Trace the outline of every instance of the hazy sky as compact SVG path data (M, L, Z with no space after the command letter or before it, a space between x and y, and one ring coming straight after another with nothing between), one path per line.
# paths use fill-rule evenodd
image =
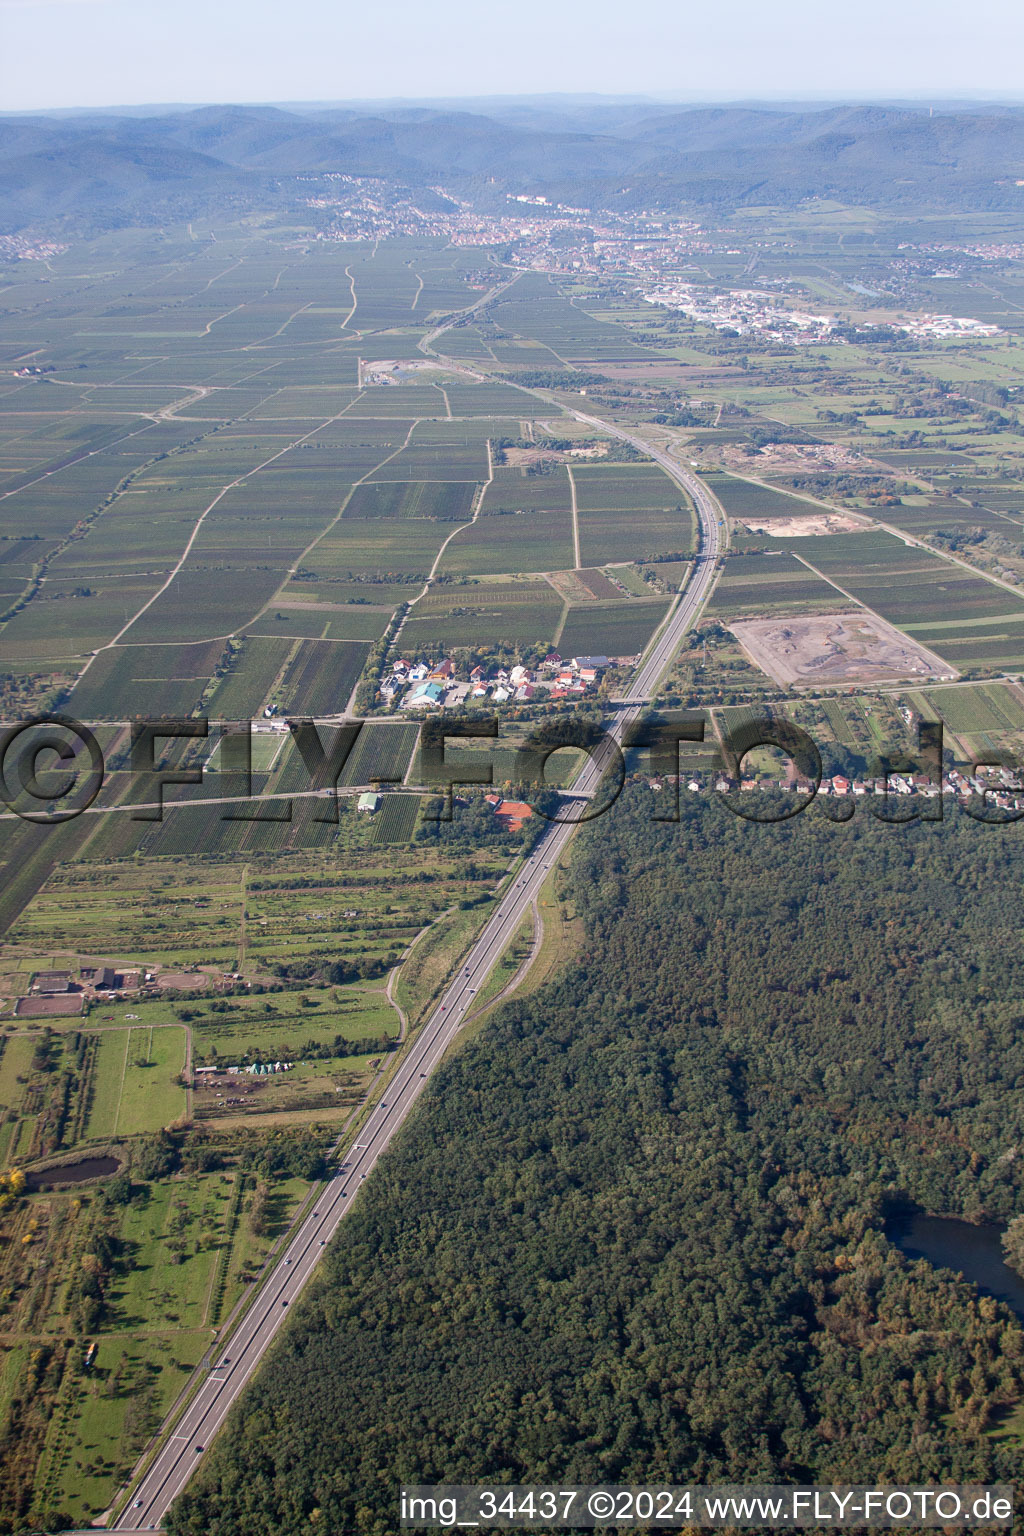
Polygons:
M307 0L0 0L0 109L147 103L311 100L564 92L673 94L691 98L796 96L957 94L1024 95L1024 4L1017 0L860 0L856 6L813 0L653 0L634 7L615 0Z

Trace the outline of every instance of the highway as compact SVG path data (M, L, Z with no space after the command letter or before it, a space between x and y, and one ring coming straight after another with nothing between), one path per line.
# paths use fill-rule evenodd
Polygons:
M326 1246L357 1199L361 1186L405 1120L475 1004L475 998L513 936L574 831L613 753L598 749L583 768L564 804L563 816L550 823L505 890L470 953L415 1037L340 1168L324 1185L313 1209L295 1230L278 1263L258 1289L222 1353L214 1355L211 1368L114 1526L121 1531L158 1529L171 1503L187 1484L236 1399L241 1394L314 1271ZM691 494L699 514L702 544L688 583L625 693L626 706L614 712L607 724L610 740L619 744L627 727L640 717L647 699L693 623L715 577L720 546L719 508L701 481L666 456L619 429L593 417L579 416L581 420L626 439L650 454Z

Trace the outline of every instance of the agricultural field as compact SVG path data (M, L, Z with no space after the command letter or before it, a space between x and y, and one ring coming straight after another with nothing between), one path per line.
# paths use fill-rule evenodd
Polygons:
M526 645L550 645L561 623L564 605L558 593L547 582L526 580L519 582L464 582L437 587L412 607L403 630L402 641L418 653L436 646L441 649L464 647L488 649L496 638Z
M0 438L0 475L7 493L0 525L4 539L2 644L8 663L38 680L73 684L73 708L94 719L131 719L151 712L186 715L211 706L224 717L255 715L270 701L301 710L339 708L338 652L314 646L327 640L348 646L342 678L358 675L359 648L381 637L397 603L415 596L454 528L469 522L492 473L490 440L516 436L535 415L558 416L558 408L504 382L469 380L448 368L393 368L400 385L374 383L374 358L411 356L435 312L471 299L462 259L419 247L285 250L263 237L232 230L226 269L186 243L161 248L127 235L97 244L98 279L75 311L41 339L56 353L51 373L13 383L4 397L9 428ZM534 540L536 568L572 565L571 542L549 533ZM465 555L466 568L503 573L484 541L488 550ZM19 318L18 346L30 346L40 318ZM332 606L310 617L307 602ZM287 641L310 642L289 655Z
M211 718L226 720L248 720L259 715L275 684L290 658L292 646L290 639L249 634L241 641L231 643L225 671L210 696L206 707Z
M104 719L129 720L138 717L187 716L198 707L210 678L225 656L226 644L219 640L194 645L142 646L117 646L101 651L80 678L69 700L77 715L86 720Z
M734 555L726 563L707 610L709 614L726 618L788 612L841 610L849 604L842 593L787 551L757 556Z
M481 506L482 515L543 511L549 512L570 511L572 504L572 493L567 471L564 466L557 465L542 473L529 474L519 467L499 466L495 469L493 479L486 489Z
M508 291L486 309L486 321L476 329L496 360L534 367L564 366L567 361L574 364L638 360L658 360L660 354L635 342L624 327L593 316L583 305L560 295L554 283L542 274L527 273L518 279ZM545 350L501 347L496 337L492 338L492 330L506 332L520 340L537 344Z
M331 530L305 553L301 563L306 578L317 581L362 580L369 582L426 579L452 529L451 525L433 519L413 518L398 520L379 517L360 519L343 517Z
M927 718L939 718L957 735L985 732L1000 733L1024 730L1024 702L1019 687L997 683L988 685L951 687L911 694L907 697Z
M354 421L366 418L412 422L421 419L450 419L451 415L445 391L433 385L408 385L401 387L372 386L362 390L356 402L348 408L347 416Z
M128 1027L110 1027L100 1034L91 1084L84 1091L90 1094L89 1114L85 1124L84 1140L100 1141L158 1131L184 1117L187 1107L186 1095L177 1078L188 1067L186 1033L180 1026L139 1024ZM141 1006L126 1011L118 1009L122 1021L132 1014L142 1020Z
M219 843L215 808L169 812L161 824L136 823L119 812L95 820L81 845L60 844L65 855L5 935L0 968L0 1168L36 1168L32 1190L1 1213L0 1278L0 1424L18 1447L0 1479L0 1496L31 1492L40 1516L57 1505L83 1522L104 1507L223 1322L264 1265L308 1192L324 1151L386 1067L402 1026L385 986L390 970L456 907L459 921L430 952L422 974L425 999L473 936L519 837L499 828L490 846L451 846L418 839L420 795L395 792L369 817L344 798L337 825L232 823ZM91 999L76 1019L13 1020L10 1005L41 965L78 969L103 963L152 978L145 991ZM415 725L374 721L365 728L342 777L353 782L404 776L417 739ZM296 777L295 749L287 738L267 732L252 739L255 777L274 784ZM91 1156L108 1158L120 1172L64 1189L60 1167ZM100 1253L98 1292L79 1292L83 1253ZM32 1387L15 1426L8 1416L26 1378ZM216 850L234 838L238 854Z
M477 488L472 482L451 483L414 481L391 483L372 481L356 488L346 505L343 515L347 518L361 520L377 518L429 518L451 522L468 521L472 518Z
M371 722L364 725L352 751L345 764L339 783L346 785L361 785L382 782L398 782L404 779L408 771L417 742L419 727L413 724L382 722Z
M669 555L684 556L693 549L693 528L689 513L683 509L648 509L639 510L592 510L578 512L578 522L581 560L586 564L641 562Z
M795 496L722 472L710 472L703 475L706 484L719 501L728 516L736 518L738 522L745 523L749 520L776 519L820 516L823 508L812 500Z
M631 657L641 654L668 611L668 602L653 599L611 604L596 603L570 609L559 638L559 647L563 655L607 655L613 657Z
M306 639L301 641L285 672L275 696L283 712L299 715L322 715L343 713L366 661L367 649L357 644L340 641Z
M470 436L458 430L457 424L441 426L428 420L417 420L400 451L385 459L368 477L371 482L412 481L477 482L488 479L490 464L487 438Z
M367 603L333 603L328 600L311 602L296 595L287 587L243 632L245 636L282 639L358 642L371 642L380 638L391 621L394 609L386 606Z
M12 1388L31 1386L22 1403L15 1454L7 1463L4 1492L8 1498L14 1478L42 1511L58 1505L84 1522L105 1505L209 1344L212 1328L227 1315L261 1267L306 1191L306 1182L285 1173L267 1178L253 1170L245 1143L227 1141L201 1151L185 1138L167 1142L148 1163L131 1161L124 1188L133 1201L110 1202L95 1184L39 1193L17 1215L18 1246L0 1260L5 1298L0 1369ZM83 1254L101 1255L92 1272L99 1279L90 1296L81 1284ZM6 1420L14 1392L0 1393L0 1409ZM130 1163L129 1142L116 1145L123 1164ZM164 1165L175 1171L154 1176L149 1170ZM96 1345L86 1364L86 1338Z
M301 834L301 824L218 821L219 809L170 811L162 824L133 823L121 814L108 820L135 828L133 856L118 858L107 841L75 862L59 866L7 933L0 961L9 995L18 989L15 978L42 953L68 957L61 965L106 963L150 972L159 995L112 1007L95 1004L87 1017L124 1028L126 1011L139 1014L130 1027L163 1029L176 1023L173 1005L159 999L175 992L201 995L222 987L233 972L265 985L272 982L280 965L322 957L318 963L382 971L400 955L423 926L467 891L462 854L441 855L415 840L417 796L385 794L381 810L371 817L356 811L352 798L342 796L337 820L310 824L320 835L319 846L303 846L301 835L281 846L274 834ZM416 726L384 723L368 725L350 760L353 783L404 776L415 743ZM477 853L474 881L495 880L506 865L502 854ZM217 853L213 830L219 825L247 837L249 845L235 854ZM317 802L318 813L328 817L331 805ZM382 840L391 845L385 856L375 851Z
M686 494L656 465L574 466L568 470L573 495L582 564L593 565L619 561L638 561L667 555L684 556L692 550L695 536L694 516Z
M950 564L922 547L909 545L881 530L873 533L839 534L827 539L801 542L799 554L813 568L922 645L936 651L959 672L968 667L1024 666L1024 598L976 573Z
M970 761L1006 753L1015 761L1024 761L1024 700L1019 683L976 684L915 691L906 695L906 702L923 720L942 721L946 745L960 758Z
M439 574L452 576L541 573L571 568L575 564L574 557L571 513L552 511L524 512L503 517L481 517L472 525L459 530L442 555Z
M621 450L590 461L544 445L592 434L560 411L587 374L587 405L612 422L642 422L685 463L693 456L725 511L732 554L667 679L670 703L720 708L725 724L777 699L790 680L759 669L728 625L762 624L804 638L809 681L832 694L786 702L832 755L870 756L907 740L906 712L942 721L958 754L1024 740L1024 694L992 673L1024 670L1024 509L1015 455L1024 354L1011 336L983 348L921 340L786 349L653 313L623 278L510 270L507 253L428 240L317 241L292 228L218 227L216 239L172 227L105 234L46 264L6 262L0 355L6 367L29 355L50 373L0 381L0 638L9 710L46 699L89 721L123 722L162 714L264 724L251 740L252 803L202 804L239 788L238 762L217 732L179 755L208 774L157 822L111 808L127 799L126 733L115 733L114 767L95 813L53 831L9 822L0 859L0 1167L35 1170L35 1187L0 1214L0 1429L10 1470L0 1469L0 1514L13 1484L38 1490L7 1522L16 1530L90 1521L98 1512L306 1196L323 1153L388 1065L403 1025L393 995L413 1028L479 926L524 837L491 824L477 802L440 828L417 789L416 728L400 718L368 722L341 774L340 807L309 795L312 775L291 739L262 715L340 715L382 660L380 640L402 615L401 651L433 659L446 652L638 655L662 621L695 550L693 509L672 478ZM816 255L760 241L758 277L799 284L800 304L851 305L865 246L830 239ZM99 965L150 977L119 997L67 994L82 1014L46 1020L14 1015L34 971ZM497 744L465 751L510 786L543 700L517 703ZM931 283L928 304L972 305L1018 328L1012 288ZM73 1189L52 1188L52 1159L110 1152L123 1171ZM708 280L747 284L748 251L697 255ZM419 349L435 323L509 286L436 337L437 358ZM831 673L822 665L844 614L855 633ZM903 662L922 646L939 659L910 685ZM355 809L355 789L388 784L373 814ZM784 238L811 248L818 237L794 212ZM996 406L969 393L982 377L1008 391ZM96 1255L98 1296L78 1285L85 1255ZM694 770L716 763L712 738L685 758ZM508 381L531 374L556 380L532 393ZM566 752L550 763L552 783L573 774ZM929 686L942 669L980 680Z
M374 818L373 833L373 844L407 844L415 831L420 809L420 796L395 793L386 797L381 808Z
M637 514L649 509L667 509L689 500L680 487L656 464L573 465L569 473L575 483L578 507L581 513L617 510Z

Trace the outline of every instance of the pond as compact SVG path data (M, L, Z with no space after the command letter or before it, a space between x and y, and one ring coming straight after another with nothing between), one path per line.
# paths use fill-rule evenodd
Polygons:
M99 1156L84 1159L79 1162L32 1171L26 1173L26 1186L30 1192L46 1186L77 1184L116 1173L121 1165L116 1158L109 1156Z
M1024 1318L1024 1279L1004 1263L1001 1248L1002 1228L989 1224L977 1225L961 1220L918 1213L892 1223L886 1231L890 1239L909 1258L924 1258L934 1266L951 1269L976 1285L980 1291L1007 1304L1020 1316Z

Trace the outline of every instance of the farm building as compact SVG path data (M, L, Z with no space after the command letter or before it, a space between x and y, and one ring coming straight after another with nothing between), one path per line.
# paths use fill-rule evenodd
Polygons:
M444 695L444 690L441 684L437 682L425 682L416 687L405 703L407 707L433 707L439 705Z
M96 967L83 967L81 973L83 981L91 981L95 990L112 990L118 985L118 975L111 966L98 966Z
M42 995L51 995L69 992L71 988L71 973L67 971L47 971L34 974L30 991Z

